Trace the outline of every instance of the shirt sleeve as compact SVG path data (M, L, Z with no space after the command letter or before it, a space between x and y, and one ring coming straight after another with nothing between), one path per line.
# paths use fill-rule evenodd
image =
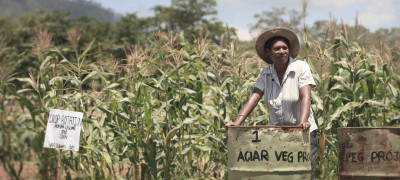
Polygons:
M311 85L311 87L315 87L316 85L316 84L313 78L309 65L307 63L303 62L301 68L300 67L299 84L299 89L307 85Z
M254 87L255 88L259 89L264 92L265 92L265 88L266 80L265 74L263 72L264 69L262 69L256 81L256 83Z

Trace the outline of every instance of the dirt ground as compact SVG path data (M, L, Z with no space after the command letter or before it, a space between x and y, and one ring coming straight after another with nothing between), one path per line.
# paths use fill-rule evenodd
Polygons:
M36 177L37 173L37 167L34 163L30 163L24 162L23 169L21 173L21 176L24 180L39 179ZM7 173L2 165L0 165L0 180L9 180L11 179ZM15 168L19 167L18 166L16 163Z

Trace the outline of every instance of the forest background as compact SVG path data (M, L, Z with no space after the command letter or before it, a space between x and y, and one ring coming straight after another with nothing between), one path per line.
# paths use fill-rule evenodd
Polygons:
M221 179L227 177L227 140L223 125L234 118L251 92L260 69L268 65L258 59L254 51L254 40L245 42L238 40L235 29L213 17L216 13L216 0L172 0L170 6L156 6L152 8L155 16L143 18L133 14L119 15L90 1L80 0L24 0L14 1L0 0L0 156L2 167L9 179L53 179L57 172L57 150L43 148L43 139L50 108L84 112L79 151L62 151L63 177L67 179L161 179ZM400 38L400 27L382 28L373 32L358 24L356 16L353 26L334 19L316 21L312 26L304 24L307 13L307 1L303 1L300 11L276 7L255 15L257 23L252 25L252 30L257 31L274 27L284 27L294 30L301 40L302 49L297 59L307 62L310 66L317 84L312 93L312 108L318 120L320 144L317 174L322 179L336 179L338 174L337 141L337 128L347 127L391 126L400 127L400 78L399 74ZM268 123L268 111L261 101L244 125L261 125ZM28 174L22 172L32 165L35 170Z

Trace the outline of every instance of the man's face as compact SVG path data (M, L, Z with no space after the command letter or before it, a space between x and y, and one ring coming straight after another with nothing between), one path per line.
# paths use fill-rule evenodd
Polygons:
M266 49L267 54L270 58L272 60L273 64L279 65L283 65L287 63L289 58L289 50L288 46L284 41L280 40L276 40L271 47L271 49Z

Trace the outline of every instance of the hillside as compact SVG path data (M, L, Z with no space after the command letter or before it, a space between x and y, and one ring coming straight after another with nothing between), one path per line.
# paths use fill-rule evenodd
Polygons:
M71 11L71 17L75 17L86 16L96 19L100 21L110 21L112 22L118 20L120 16L112 11L111 9L107 9L103 8L100 4L90 1L86 0L0 0L0 18L19 17L26 13L33 13L37 10L42 9L50 12L55 11Z

